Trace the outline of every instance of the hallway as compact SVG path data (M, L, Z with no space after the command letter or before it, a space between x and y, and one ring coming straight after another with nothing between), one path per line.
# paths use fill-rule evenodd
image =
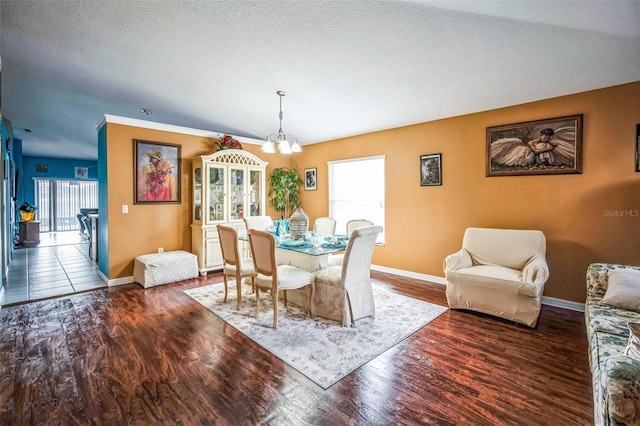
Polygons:
M31 248L19 248L14 251L13 258L9 266L5 291L1 304L5 306L92 290L107 287L106 283L100 279L96 265L90 260L88 255L89 241L76 231L64 232L44 233L40 235L41 240L37 247Z

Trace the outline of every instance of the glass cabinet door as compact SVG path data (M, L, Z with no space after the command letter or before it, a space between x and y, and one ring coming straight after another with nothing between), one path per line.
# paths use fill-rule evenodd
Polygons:
M230 216L229 220L238 220L243 218L245 214L245 169L239 169L230 167L230 183L229 198Z
M194 217L194 221L202 221L202 168L198 167L194 169L194 212L193 210Z
M209 174L208 178L209 184L209 191L208 222L220 221L224 220L225 202L224 184L225 178L225 171L224 167L211 166L209 169Z
M261 199L263 190L262 185L262 176L263 172L258 170L249 170L250 181L248 189L249 193L249 216L258 216L263 215L262 208L263 199Z

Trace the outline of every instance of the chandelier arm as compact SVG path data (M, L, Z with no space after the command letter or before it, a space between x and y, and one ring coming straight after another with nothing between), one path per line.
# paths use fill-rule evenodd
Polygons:
M282 128L283 113L282 108L282 97L285 96L285 92L279 90L276 92L279 97L279 127L278 132L267 137L263 145L262 150L265 152L273 153L275 143L277 143L280 151L283 154L291 154L291 152L302 152L296 138L291 135L285 134Z

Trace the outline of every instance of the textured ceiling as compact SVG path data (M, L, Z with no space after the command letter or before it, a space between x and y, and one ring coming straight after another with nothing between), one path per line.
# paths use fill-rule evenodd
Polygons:
M640 1L146 1L0 1L3 116L12 121L15 137L22 139L25 155L97 159L97 124L103 113L261 139L278 129L278 90L285 90L283 130L296 136L302 145L626 83L640 80ZM142 107L154 112L149 118L139 112Z

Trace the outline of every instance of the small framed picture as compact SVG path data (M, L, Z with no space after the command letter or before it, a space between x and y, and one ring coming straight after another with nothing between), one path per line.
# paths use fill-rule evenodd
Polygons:
M420 182L421 186L437 186L442 185L442 176L441 153L436 154L432 154L420 156Z
M640 124L637 124L636 132L636 151L635 172L640 172Z
M75 167L75 178L78 179L87 179L88 177L88 168L84 167Z
M317 190L317 169L315 168L309 168L304 170L305 178L305 190Z

